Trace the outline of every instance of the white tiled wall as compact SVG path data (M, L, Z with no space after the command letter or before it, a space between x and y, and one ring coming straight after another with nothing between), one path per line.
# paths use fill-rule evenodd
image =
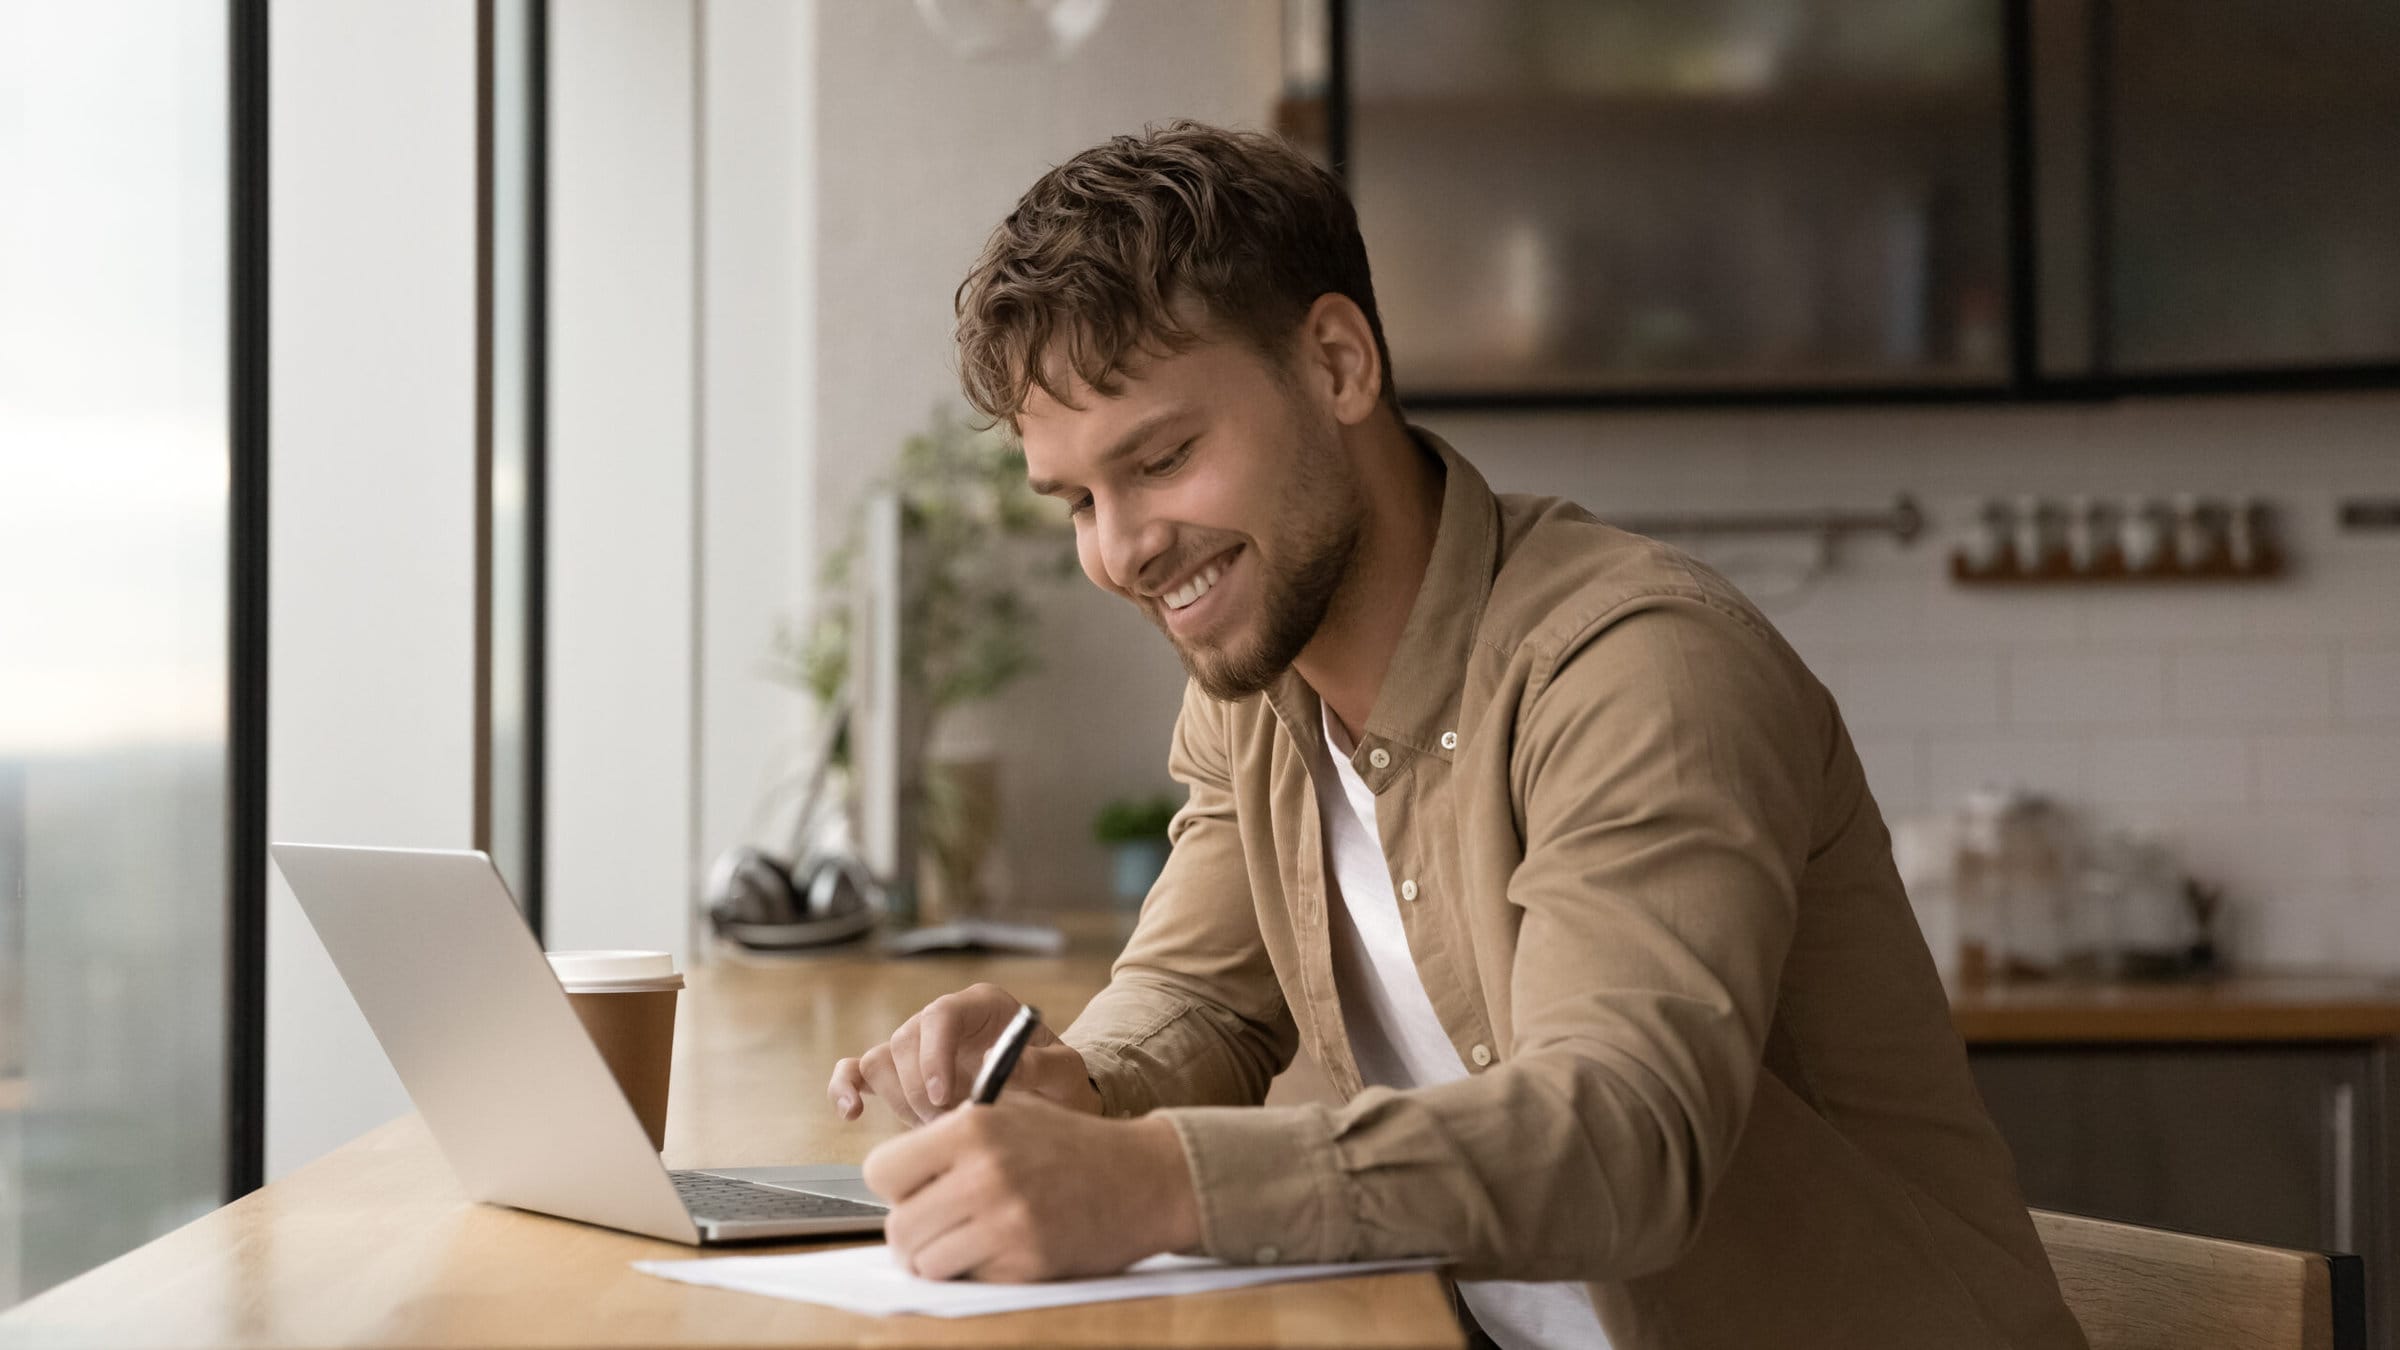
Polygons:
M1751 591L1840 699L1879 799L1893 818L1952 808L1965 791L1985 781L2022 783L2078 804L2096 821L2160 832L2195 873L2223 883L2238 906L2231 937L2240 958L2268 962L2322 961L2400 969L2400 536L2339 533L2334 507L2343 496L2400 494L2400 394L2142 400L2080 407L1821 410L1425 416L1504 489L1570 495L1602 515L1798 506L1880 507L1905 490L1924 504L1934 527L1912 547L1866 540L1845 548L1829 572L1802 586L1806 547L1682 540ZM1947 579L1947 555L1987 496L2168 494L2256 492L2275 504L2294 570L2280 582L2189 588L1962 590Z

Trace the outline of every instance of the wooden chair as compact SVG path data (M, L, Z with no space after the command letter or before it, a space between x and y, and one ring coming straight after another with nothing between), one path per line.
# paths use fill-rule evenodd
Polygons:
M2268 1247L2036 1209L2031 1213L2070 1308L2095 1350L2366 1350L2364 1267L2357 1256Z

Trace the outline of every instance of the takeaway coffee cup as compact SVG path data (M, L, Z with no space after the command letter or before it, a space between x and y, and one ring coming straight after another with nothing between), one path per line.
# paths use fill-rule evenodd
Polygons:
M684 981L669 952L613 950L554 952L547 956L571 1003L648 1134L654 1149L663 1149L676 1005Z

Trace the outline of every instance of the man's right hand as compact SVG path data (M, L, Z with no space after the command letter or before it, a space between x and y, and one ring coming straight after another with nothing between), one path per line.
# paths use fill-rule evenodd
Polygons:
M967 1100L982 1059L1020 1007L1020 1000L988 982L939 998L902 1024L886 1042L836 1064L827 1092L838 1114L847 1121L859 1118L868 1094L880 1097L906 1125L927 1122ZM1098 1114L1102 1105L1079 1053L1045 1025L1037 1026L1007 1083L1011 1091L1028 1091L1071 1109Z

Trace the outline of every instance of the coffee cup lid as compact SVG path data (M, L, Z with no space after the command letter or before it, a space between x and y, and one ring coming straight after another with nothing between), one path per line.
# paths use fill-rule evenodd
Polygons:
M581 987L681 987L682 979L676 970L672 953L660 951L618 950L548 952L549 962L562 985Z

